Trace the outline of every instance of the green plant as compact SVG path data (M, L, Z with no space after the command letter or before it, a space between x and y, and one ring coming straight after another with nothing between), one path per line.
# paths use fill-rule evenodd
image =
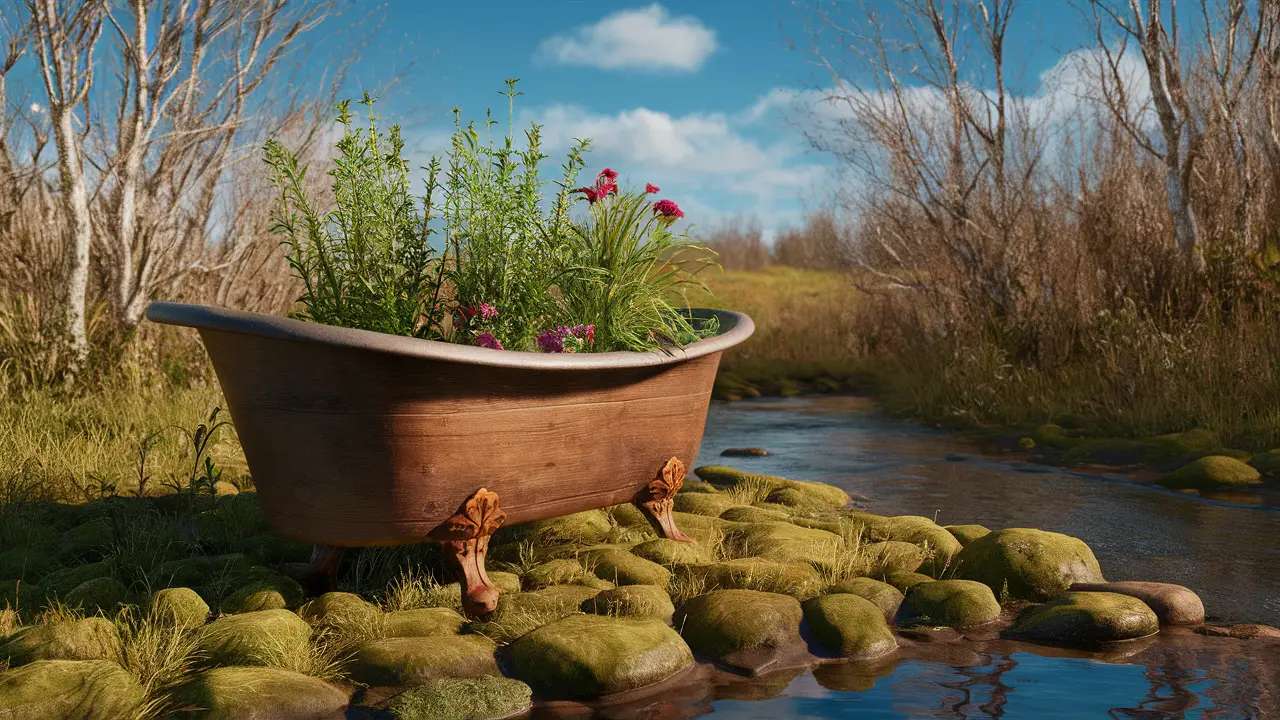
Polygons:
M321 213L303 189L307 168L299 166L297 157L276 140L266 142L265 159L281 195L272 230L284 236L289 265L304 284L299 316L320 323L416 337L438 337L444 264L430 245L432 196L439 167L434 161L430 169L421 213L417 209L407 162L401 157L404 143L398 126L393 125L386 136L379 130L373 108L375 100L367 92L358 103L368 109L368 128L354 127L349 101L338 103L338 121L344 130L330 174L336 209Z

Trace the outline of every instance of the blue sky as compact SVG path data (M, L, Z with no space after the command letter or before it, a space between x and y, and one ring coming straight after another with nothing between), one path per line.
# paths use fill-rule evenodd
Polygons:
M768 233L801 220L808 198L822 197L830 178L831 160L809 150L799 126L805 119L794 102L830 86L830 80L802 49L808 41L802 21L804 6L781 0L716 0L606 3L575 0L493 0L488 3L394 0L372 11L373 34L351 71L350 94L381 86L404 70L402 81L379 103L384 118L402 124L420 158L443 148L454 105L462 107L464 118L480 119L488 106L505 113L505 100L498 95L506 77L520 77L519 119L543 123L550 169L557 167L572 137L591 136L596 145L589 158L591 171L607 166L621 171L624 184L654 183L684 207L691 223L707 227L736 215L755 216ZM1064 0L1022 0L1013 29L1011 84L1021 93L1036 94L1043 73L1086 40L1077 12ZM354 33L348 15L319 33ZM866 0L892 22L894 12L891 0ZM857 1L835 2L836 12L854 13ZM339 34L331 47L344 52L350 47Z

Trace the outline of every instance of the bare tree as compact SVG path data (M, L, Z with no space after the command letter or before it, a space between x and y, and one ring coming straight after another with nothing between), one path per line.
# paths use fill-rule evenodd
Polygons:
M86 332L86 301L92 239L91 217L81 147L89 119L86 105L84 118L76 118L77 107L84 106L93 84L94 70L94 52L103 30L106 6L104 0L82 0L78 2L59 2L55 0L27 0L41 76L48 100L48 110L58 157L60 200L67 222L59 300L61 311L56 330L66 339L71 354L69 365L73 373L83 364L88 352Z

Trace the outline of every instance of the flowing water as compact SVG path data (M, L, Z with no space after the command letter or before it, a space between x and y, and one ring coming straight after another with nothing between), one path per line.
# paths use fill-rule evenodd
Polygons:
M698 464L726 465L799 479L822 481L868 497L868 509L881 515L911 514L935 517L939 523L1041 528L1077 536L1092 546L1109 580L1151 580L1184 584L1200 594L1210 617L1231 622L1261 622L1280 625L1280 511L1198 499L1126 481L986 458L954 436L881 419L866 402L853 397L716 404L711 410ZM599 711L609 717L687 717L709 712L723 718L1143 718L1280 718L1280 643L1204 637L1185 630L1173 630L1105 653L1070 652L989 638L913 643L888 662L837 664L750 680L720 674L644 707ZM723 458L720 451L733 447L764 447L776 453L768 458Z

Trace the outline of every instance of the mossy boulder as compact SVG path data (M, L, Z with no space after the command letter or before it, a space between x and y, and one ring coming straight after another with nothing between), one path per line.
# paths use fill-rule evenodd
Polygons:
M265 610L298 608L305 596L302 587L293 579L280 575L272 574L242 586L231 592L220 604L223 613L232 614Z
M742 557L755 557L781 562L797 562L833 560L843 547L843 539L838 535L821 530L805 528L786 522L767 522L739 525L734 527L725 534L724 545Z
M956 556L954 563L954 578L985 583L1002 602L1006 600L1042 601L1066 591L1072 583L1081 582L1093 583L1104 581L1100 567L1090 548L1082 540L1063 534L1027 528L1010 528L996 531L973 541Z
M61 596L83 583L97 578L114 576L116 568L115 563L109 559L97 562L74 566L57 570L42 578L40 582L50 593Z
M284 609L270 609L225 616L213 621L202 629L198 644L199 648L213 664L231 666L245 665L279 666L289 658L306 654L310 649L311 626L296 614Z
M1070 592L1054 598L1042 605L1029 607L1022 612L1007 632L1008 637L1046 644L1086 647L1143 637L1158 632L1159 622L1154 612L1140 600L1131 596L1105 592Z
M59 569L59 565L47 550L37 547L23 546L12 548L0 553L0 578L28 581L39 579Z
M698 542L684 542L661 538L657 538L639 544L629 550L632 554L664 566L710 562L713 558L710 549L707 544Z
M0 610L7 608L16 610L25 614L37 610L44 605L47 593L43 586L16 580L0 580Z
M311 600L301 607L298 615L316 627L335 628L362 628L371 627L379 621L383 614L379 608L357 594L346 592L327 592Z
M507 593L517 593L522 591L522 582L521 578L518 574L509 572L496 571L488 571L487 575L491 583L502 592Z
M608 514L602 510L590 510L561 517L530 523L527 531L535 534L542 541L552 543L572 543L589 545L603 541L613 527Z
M610 590L606 590L585 601L582 605L583 612L596 614L660 620L670 624L675 608L665 590L661 587L649 585L629 585Z
M905 626L918 625L955 627L959 628L983 625L998 620L1001 613L1001 606L988 586L980 582L965 580L942 580L916 585L908 590L897 614L897 624Z
M92 559L96 560L102 557L116 541L115 529L111 522L105 518L96 518L66 530L61 535L57 557L64 561Z
M196 675L178 689L176 699L183 705L199 709L199 717L208 720L267 720L277 718L323 718L341 716L349 704L348 693L322 680L285 669L258 667L221 667L207 670Z
M485 677L472 679L443 678L429 682L400 694L391 700L386 709L395 720L457 720L462 717L471 720L496 720L520 715L532 705L532 689L526 684L517 680L501 677Z
M643 512L634 505L630 503L608 507L607 512L614 522L623 527L642 526L646 526L650 523Z
M764 502L770 505L787 507L797 512L822 512L837 509L830 494L825 492L814 492L809 488L801 486L777 487L768 493Z
M1109 592L1132 596L1140 600L1156 613L1161 625L1201 625L1206 617L1202 601L1194 592L1183 586L1165 583L1135 581L1092 584L1077 583L1071 586L1070 592Z
M907 542L921 546L929 553L918 571L936 578L949 568L954 558L963 548L960 542L949 532L928 518L917 516L896 516L882 519L875 523L873 538L880 539Z
M547 561L530 568L522 577L522 582L525 589L533 590L554 585L573 583L592 573L587 570L576 560L565 558L560 558Z
M585 551L579 554L579 561L583 567L593 572L596 576L619 585L630 585L634 584L655 585L666 588L670 579L670 571L661 565L623 550L611 549Z
M748 590L718 590L690 599L677 610L672 622L680 629L686 641L693 650L735 666L766 666L769 656L804 643L799 633L803 613L800 603L794 598L786 595Z
M789 489L797 492L784 496L788 498L798 498L806 496L803 501L807 509L839 509L848 505L850 501L848 494L841 489L821 483L797 481L779 477L746 472L732 468L720 466L704 466L695 469L695 473L700 479L718 487L733 487L744 484L766 488L770 494L782 489ZM780 504L788 504L772 500Z
M677 527L687 535L702 543L708 543L723 537L724 533L735 525L734 523L712 517L680 512L673 512L672 516Z
M53 622L21 628L0 644L0 658L6 658L13 667L40 660L115 660L120 651L121 641L117 627L109 620L98 616L80 619Z
M601 591L580 585L551 586L537 591L501 596L496 610L483 620L469 623L467 627L471 632L480 633L500 643L508 643L531 631L573 614L579 613L582 604Z
M828 592L832 594L849 594L858 596L871 602L880 610L886 621L893 621L904 598L904 594L892 585L869 577L862 577L845 581L830 588Z
M678 566L675 570L677 580L687 583L700 583L706 590L729 589L753 590L788 595L802 600L818 595L824 585L821 576L811 565L784 563L756 558L742 558L733 560L699 565Z
M509 659L513 676L529 684L540 696L555 698L589 698L629 691L662 681L693 665L693 655L681 636L661 621L610 617L594 615L574 615L535 630L517 640L510 648Z
M912 573L919 569L926 559L926 552L916 544L900 541L882 541L861 546L858 551L859 556L867 563L868 575L881 576L892 573Z
M129 673L113 662L102 660L39 660L0 674L0 716L8 720L52 720L58 718L74 718L78 720L116 720L133 717L143 702L143 690Z
M1164 476L1159 482L1164 487L1177 490L1190 489L1203 490L1228 489L1261 484L1261 474L1259 470L1237 459L1220 455L1210 455L1193 461Z
M196 628L204 625L210 613L210 607L199 594L190 588L180 587L162 589L153 593L147 605L150 616L165 625L180 628Z
M1144 462L1157 463L1178 460L1183 460L1212 453L1222 447L1220 439L1214 432L1204 429L1195 429L1184 432L1172 433L1148 438Z
M439 635L454 635L461 632L466 621L460 614L449 608L422 608L408 610L392 611L382 616L382 633L384 637L427 637Z
M492 640L481 635L435 635L426 640L420 637L385 638L365 643L357 648L347 667L354 681L371 686L415 685L441 678L471 678L500 675L494 655L496 647Z
M885 620L882 609L867 599L853 594L830 594L808 600L802 606L805 619L817 640L828 650L842 657L863 659L880 656L897 649L897 643Z
M982 525L972 524L966 525L947 525L942 527L951 533L962 546L966 546L973 541L990 533L991 530Z
M1055 424L1044 424L1034 428L1027 436L1032 442L1032 447L1042 446L1060 450L1068 450L1081 444L1084 440L1069 433L1062 426Z
M62 601L67 607L80 610L87 614L113 615L124 605L128 603L129 592L123 583L111 577L101 577L92 579L78 585L63 596Z
M1252 456L1247 463L1265 477L1280 478L1280 449L1273 449L1268 452L1260 453Z
M918 585L925 583L935 582L936 580L930 576L914 572L891 572L874 578L880 580L903 593L907 592L912 588Z
M182 586L200 588L215 582L230 584L240 580L255 579L255 575L260 571L246 555L239 553L230 553L212 556L196 556L162 563L158 568L157 579L166 586Z
M266 566L277 566L284 563L305 563L309 561L314 546L310 544L278 537L270 534L259 534L244 538L233 546L236 551L243 554L253 563Z
M778 509L744 505L738 505L728 509L721 514L720 518L725 521L741 523L786 522L791 521L791 514Z
M733 497L719 493L678 493L674 501L674 509L681 512L717 517L727 509L739 504Z

